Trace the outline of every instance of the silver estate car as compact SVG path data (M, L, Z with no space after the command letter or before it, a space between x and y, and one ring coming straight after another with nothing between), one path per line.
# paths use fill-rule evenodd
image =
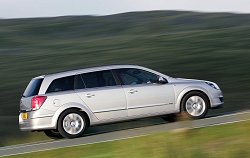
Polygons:
M73 138L81 136L89 126L101 124L153 116L168 116L168 114L174 114L183 112L190 117L195 119L204 118L208 110L219 106L223 104L223 94L217 84L209 81L188 79L174 78L153 70L144 67L133 65L113 65L109 66L105 66L82 69L40 76L32 79L24 92L20 102L20 106L19 125L21 130L26 131L44 131L47 136L52 137L60 137Z

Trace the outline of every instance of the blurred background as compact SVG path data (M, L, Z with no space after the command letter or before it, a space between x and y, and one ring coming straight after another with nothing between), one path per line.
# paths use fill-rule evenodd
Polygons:
M173 77L189 78L209 80L218 83L224 93L225 101L224 108L211 112L217 114L246 110L250 108L250 81L250 14L214 13L202 13L182 11L149 11L147 12L134 12L104 16L70 16L50 18L6 19L0 19L0 125L0 146L7 145L5 144L16 139L33 139L33 137L40 137L36 140L47 139L41 134L32 134L20 132L18 128L19 100L24 90L31 79L36 76L61 71L111 64L134 64L144 66L161 72Z

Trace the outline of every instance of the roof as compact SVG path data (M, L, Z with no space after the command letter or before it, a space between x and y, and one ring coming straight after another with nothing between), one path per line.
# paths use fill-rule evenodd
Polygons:
M80 69L71 70L67 71L59 72L43 75L41 76L46 77L44 76L48 77L63 76L68 76L76 74L88 72L100 70L118 69L119 68L131 68L140 67L142 66L134 65L107 65L105 66L101 66L91 67Z

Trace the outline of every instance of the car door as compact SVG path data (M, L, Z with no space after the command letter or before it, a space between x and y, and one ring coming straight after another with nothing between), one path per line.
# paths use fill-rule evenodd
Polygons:
M174 92L173 85L169 84L158 83L159 76L153 73L144 70L133 68L126 68L122 69L115 70L123 86L127 101L128 116L131 117L136 117L134 116L141 117L151 115L156 115L160 114L171 113L174 109L174 99L175 97Z
M76 79L76 90L75 90L82 100L92 111L96 116L98 119L102 120L106 120L123 118L127 117L126 102L126 100L124 92L121 85L117 85L117 83L113 75L112 71L108 70L106 70L102 71L90 72L78 75Z

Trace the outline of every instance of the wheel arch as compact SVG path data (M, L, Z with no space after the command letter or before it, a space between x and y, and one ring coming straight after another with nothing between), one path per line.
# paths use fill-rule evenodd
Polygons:
M209 108L211 108L211 101L210 96L207 90L204 89L200 87L193 88L189 87L191 88L187 88L182 91L178 96L177 100L176 105L178 111L181 112L182 108L181 109L181 104L183 100L183 98L187 95L192 92L199 92L203 94L207 99L209 104Z
M94 115L90 110L90 109L80 104L76 103L69 103L62 105L55 113L52 119L52 123L55 128L57 128L58 122L58 120L61 114L66 111L72 109L74 109L82 112L86 117L88 121L88 125L89 125L96 120L98 119L94 116Z

